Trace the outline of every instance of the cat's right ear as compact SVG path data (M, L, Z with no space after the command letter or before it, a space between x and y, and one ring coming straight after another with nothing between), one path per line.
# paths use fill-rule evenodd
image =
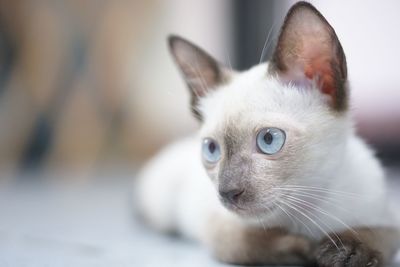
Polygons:
M229 71L221 65L207 53L197 46L182 38L177 36L171 35L168 40L170 51L176 63L179 67L187 84L191 94L191 109L195 117L201 121L202 119L202 115L198 108L199 99L205 96L209 92L216 89L220 85L226 82L229 76Z

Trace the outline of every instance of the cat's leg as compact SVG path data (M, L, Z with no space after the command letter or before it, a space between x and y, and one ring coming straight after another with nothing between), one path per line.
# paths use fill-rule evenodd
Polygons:
M349 231L342 232L335 235L331 235L332 240L335 241L336 245L328 238L323 239L318 246L315 252L315 256L319 267L323 267L375 267L382 266L391 261L397 249L399 240L399 233L396 229L390 228L357 228L359 229L354 229L356 233Z
M313 263L313 247L311 241L302 236L290 234L285 230L281 228L276 228L264 229L263 227L247 226L239 222L218 219L214 218L208 225L206 244L216 258L221 261L228 263L239 264L249 264L253 265L260 264L306 265Z

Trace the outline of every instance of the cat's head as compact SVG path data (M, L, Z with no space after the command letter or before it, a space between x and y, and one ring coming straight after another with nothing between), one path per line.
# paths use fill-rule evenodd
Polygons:
M288 13L281 30L273 57L268 63L258 65L245 72L237 72L223 66L202 50L184 39L174 36L169 38L170 48L176 62L180 68L191 92L191 105L193 113L202 123L199 144L202 148L203 164L215 186L221 199L225 206L241 215L251 217L255 214L266 216L277 209L276 200L283 194L289 194L294 186L311 185L327 185L331 182L326 174L333 173L340 164L349 128L347 116L348 96L346 62L343 50L334 30L319 12L308 3L300 2L292 7Z

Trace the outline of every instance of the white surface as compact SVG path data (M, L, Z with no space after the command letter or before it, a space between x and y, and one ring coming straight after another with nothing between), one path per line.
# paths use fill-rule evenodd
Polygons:
M47 178L40 178L27 176L21 177L14 182L0 184L0 266L141 266L167 266L225 266L212 260L205 250L192 243L179 239L158 234L143 226L135 219L130 202L131 183L132 179L129 175L103 174L101 177L90 183L71 184L48 182L50 178L54 180L60 180L60 175L51 175ZM396 186L390 187L395 192L399 192L400 179ZM400 176L399 171L390 174Z

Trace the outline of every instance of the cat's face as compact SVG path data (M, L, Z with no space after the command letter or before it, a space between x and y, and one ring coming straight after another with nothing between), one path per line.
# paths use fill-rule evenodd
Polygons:
M303 90L295 86L284 85L273 76L266 74L269 65L265 64L231 77L231 81L199 101L199 110L203 117L203 124L200 131L203 164L215 186L221 200L226 207L244 216L267 215L273 210L280 211L275 201L283 193L288 193L283 188L294 185L311 185L329 183L328 177L324 177L326 173L332 173L337 166L337 157L341 157L348 126L347 115L333 111L327 103L326 97L317 90Z
M291 190L284 190L293 186L318 184L320 186L330 182L326 174L335 172L345 144L345 138L349 129L346 110L347 104L347 83L346 63L342 49L334 31L326 21L311 5L303 3L294 6L289 12L282 29L274 55L270 63L259 65L245 72L238 73L222 66L199 48L178 37L170 37L171 50L184 75L192 94L192 111L202 122L199 144L202 148L202 157L204 166L217 191L222 202L228 208L245 217L267 216L280 211L277 199L283 194L289 194Z

